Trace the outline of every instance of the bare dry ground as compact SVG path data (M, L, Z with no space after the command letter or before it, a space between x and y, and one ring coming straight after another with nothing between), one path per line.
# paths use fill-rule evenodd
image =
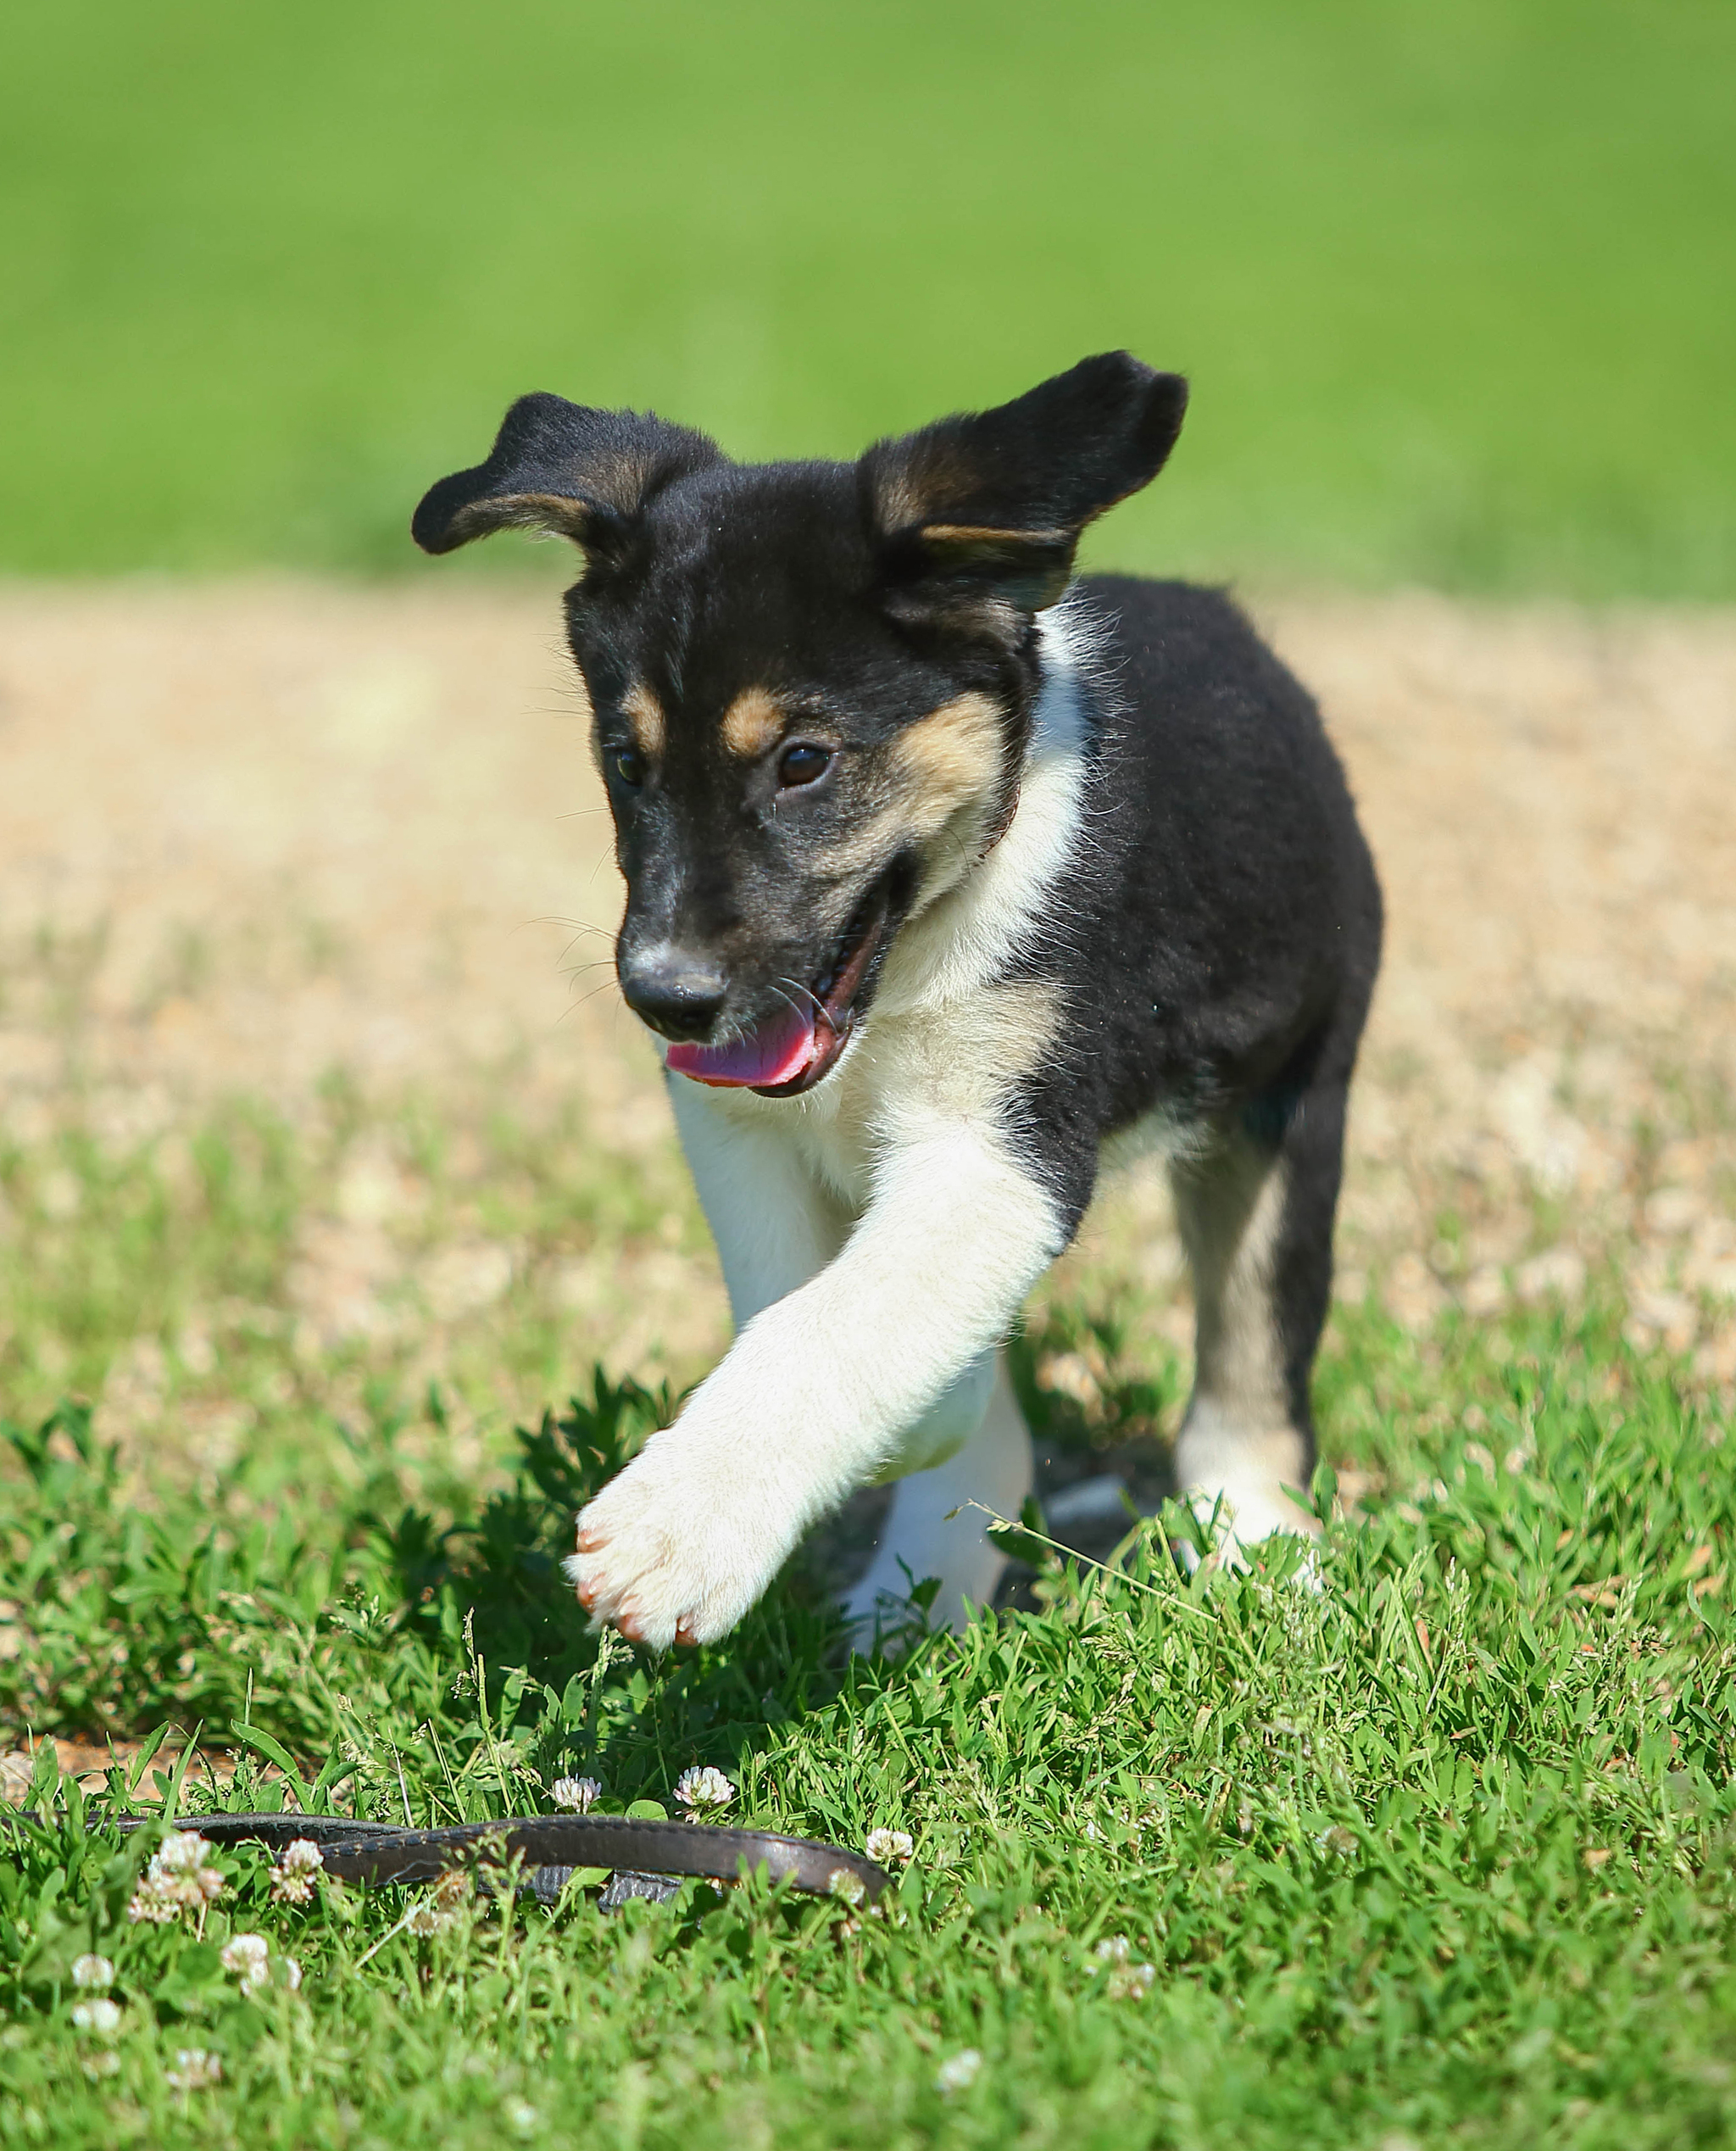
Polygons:
M332 1396L370 1364L416 1380L439 1371L465 1326L485 1343L505 1307L533 1306L554 1344L484 1382L487 1409L529 1411L589 1364L690 1379L726 1336L721 1289L676 1157L651 1052L617 1002L606 961L618 889L552 590L523 587L378 588L275 581L0 589L0 1128L16 1156L45 1158L73 1121L115 1156L149 1151L170 1184L203 1115L225 1097L259 1099L326 1147L272 1301L303 1369L330 1365ZM1320 696L1360 799L1389 896L1389 950L1356 1105L1341 1243L1341 1293L1375 1292L1410 1328L1454 1304L1492 1321L1512 1301L1619 1288L1636 1339L1666 1342L1697 1383L1736 1383L1736 615L1475 607L1420 595L1256 605L1279 648ZM1155 1338L1185 1339L1176 1248L1160 1187L1139 1179L1103 1199L1049 1292L1133 1304ZM264 1409L198 1393L225 1310L194 1307L167 1338L142 1334L108 1356L102 1408L123 1434L177 1408L215 1468ZM78 1206L79 1188L46 1162L29 1211L0 1206L0 1238L50 1233ZM46 1381L58 1367L51 1340L31 1362ZM1087 1363L1052 1371L1088 1388Z

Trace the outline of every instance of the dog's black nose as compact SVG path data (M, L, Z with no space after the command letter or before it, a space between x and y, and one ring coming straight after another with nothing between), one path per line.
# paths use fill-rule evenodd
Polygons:
M671 1041L699 1041L710 1031L722 1009L726 994L726 981L720 967L704 957L665 943L619 958L618 969L623 995L630 1007L651 1028Z

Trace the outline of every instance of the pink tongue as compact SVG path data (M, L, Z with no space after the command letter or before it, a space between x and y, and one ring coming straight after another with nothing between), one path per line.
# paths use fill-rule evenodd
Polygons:
M669 1048L665 1063L670 1071L714 1085L776 1086L793 1079L809 1065L814 1049L813 1018L792 1009L765 1023L749 1035L716 1048L678 1042Z

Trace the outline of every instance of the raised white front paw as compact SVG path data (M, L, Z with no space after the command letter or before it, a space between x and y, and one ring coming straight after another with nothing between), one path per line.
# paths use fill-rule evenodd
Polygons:
M779 1526L776 1505L735 1463L708 1454L709 1445L683 1437L680 1423L661 1433L580 1513L576 1552L564 1566L581 1602L596 1619L609 1622L632 1640L655 1649L716 1641L737 1624L769 1586L794 1544L795 1532Z

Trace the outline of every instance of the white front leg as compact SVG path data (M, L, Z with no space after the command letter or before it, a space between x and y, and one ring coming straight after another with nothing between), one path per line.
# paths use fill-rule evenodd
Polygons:
M842 1204L819 1184L784 1128L769 1117L725 1101L706 1087L678 1077L670 1079L671 1105L685 1154L716 1246L737 1332L766 1307L806 1283L837 1255L850 1223Z
M659 1433L580 1515L577 1552L566 1568L587 1608L647 1645L711 1641L726 1633L762 1594L810 1524L893 1457L900 1441L974 1360L1000 1340L1031 1286L1061 1247L1064 1234L1049 1194L1011 1158L993 1128L926 1117L904 1128L878 1167L869 1207L832 1262L749 1320L724 1361L693 1395L678 1422Z

